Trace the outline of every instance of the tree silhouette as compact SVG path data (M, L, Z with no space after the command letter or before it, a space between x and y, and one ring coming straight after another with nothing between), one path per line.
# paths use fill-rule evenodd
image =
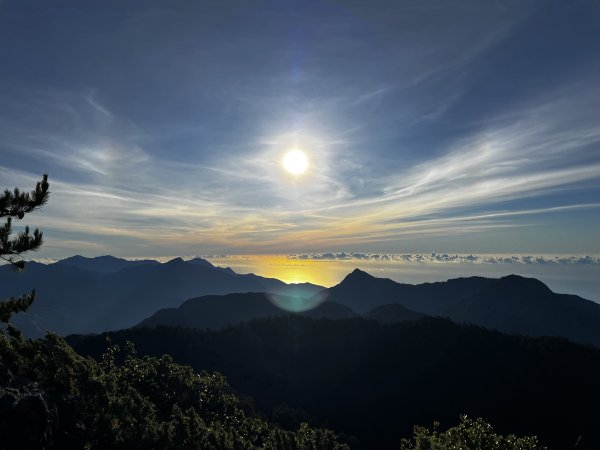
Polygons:
M25 265L24 260L17 258L22 254L39 249L43 242L43 233L36 228L31 234L29 227L25 226L24 230L16 235L12 233L12 219L21 220L27 214L39 208L47 202L49 195L49 184L45 173L42 180L38 181L34 190L30 192L21 192L17 187L12 191L6 189L0 197L0 218L6 218L4 226L0 227L0 258L6 261L18 270L22 270ZM0 301L0 322L7 324L14 313L26 311L35 299L35 289L30 293ZM9 333L13 330L9 325Z
M547 450L546 447L540 445L536 436L518 437L512 434L505 436L496 434L491 425L480 418L474 420L462 415L460 424L445 431L440 431L439 423L435 422L432 430L417 425L414 429L414 435L412 439L402 439L400 450L431 450L460 449L513 450Z

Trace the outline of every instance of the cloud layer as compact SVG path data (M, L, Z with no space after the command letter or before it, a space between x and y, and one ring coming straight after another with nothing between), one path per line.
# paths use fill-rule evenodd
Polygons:
M597 6L550 5L535 1L493 8L471 2L404 2L381 2L381 8L366 8L358 4L290 7L268 2L259 8L242 2L212 7L197 5L151 7L111 4L101 11L74 3L70 7L30 10L2 3L0 41L14 43L0 48L0 61L11 61L0 76L0 170L3 186L29 188L44 171L51 175L51 201L41 214L30 219L45 229L47 242L42 255L94 254L305 253L340 250L428 254L434 248L450 252L600 253L597 225L600 217L600 127L596 114L600 98L600 31L592 19L600 10ZM281 169L282 154L292 147L304 148L312 164L307 176L289 177Z
M588 255L571 256L523 255L486 255L433 253L427 254L387 254L351 252L296 254L287 255L289 259L327 261L335 261L339 260L350 261L379 261L403 263L444 263L467 264L520 264L555 265L600 265L600 257Z

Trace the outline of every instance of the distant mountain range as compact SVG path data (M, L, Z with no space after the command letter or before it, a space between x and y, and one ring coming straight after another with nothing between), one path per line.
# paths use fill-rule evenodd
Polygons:
M200 257L187 261L177 258L162 264L154 260L130 261L110 256L91 258L77 256L46 265L29 261L24 272L16 273L8 266L0 266L0 298L19 295L36 288L36 300L28 312L15 317L14 321L28 336L40 336L48 330L61 334L98 332L134 326L160 309L179 306L182 302L190 298L205 295L252 292L265 292L302 298L311 298L325 288L310 283L296 284L287 284L277 279L261 277L253 274L241 275L228 268L218 268Z
M377 278L357 269L337 285L319 293L310 302L320 307L307 311L315 317L334 319L360 316L382 322L399 322L413 320L426 316L437 316L449 318L458 323L470 323L509 333L533 336L555 336L566 337L575 342L600 346L600 305L573 295L556 294L539 280L512 275L497 279L475 277L454 279L443 282L414 285L398 283L388 279ZM274 305L286 303L284 295L276 299L272 296L232 294L221 297L214 296L191 299L178 308L159 311L139 325L145 326L166 325L179 325L188 327L216 329L253 319L287 314Z
M188 300L179 307L159 310L153 315L140 323L140 326L168 325L202 329L218 329L254 319L287 315L291 313L276 306L272 295L261 293L249 293L235 294L223 295L210 295ZM344 319L358 316L350 308L333 302L324 302L312 309L296 314L317 319L325 318L330 319ZM285 296L279 296L278 304L285 303Z
M38 337L47 329L61 334L92 333L135 326L178 325L195 328L216 329L254 319L288 314L292 311L303 311L302 315L318 318L338 319L359 316L382 322L397 322L418 319L426 315L446 317L456 322L470 323L509 333L537 336L559 336L568 338L575 342L600 346L600 305L574 295L556 294L538 280L512 275L498 279L475 277L453 279L443 282L412 285L374 277L356 268L339 284L328 289L310 284L287 284L277 279L261 277L253 274L241 275L228 268L220 268L201 258L184 261L180 257L163 264L153 260L130 261L109 256L90 258L77 256L47 265L30 262L25 272L16 274L7 267L0 267L0 298L20 294L35 287L38 296L29 313L15 317L15 323L29 335Z
M216 330L254 319L283 316L292 314L317 319L327 319L334 320L361 317L347 306L332 301L314 302L317 306L311 309L294 313L280 308L276 305L289 304L292 300L283 295L278 295L258 293L235 293L220 296L216 295L205 296L188 300L177 308L168 308L160 310L139 324L140 327L171 326L179 326L191 328ZM418 319L426 315L409 310L400 304L392 304L375 308L363 315L365 318L382 322L399 322Z
M68 267L103 273L114 273L126 268L128 268L149 265L159 265L160 263L154 260L127 260L108 255L91 258L88 258L78 255L55 262L55 264L62 267Z
M505 332L534 336L565 336L575 342L600 346L600 304L572 295L554 293L539 280L512 275L497 279L476 277L452 279L445 282L427 283L416 285L398 283L388 279L377 278L357 269L339 284L320 294L328 301L348 306L358 313L363 314L385 305L398 304L412 311L432 316L447 317L456 322L470 323Z

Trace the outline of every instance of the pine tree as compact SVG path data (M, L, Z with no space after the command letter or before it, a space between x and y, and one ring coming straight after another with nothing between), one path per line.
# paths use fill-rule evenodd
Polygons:
M21 220L27 214L39 208L47 202L49 195L49 184L45 173L42 178L36 185L35 189L30 192L22 192L17 188L12 191L6 189L0 197L0 218L6 218L4 226L0 227L0 258L6 261L17 270L24 270L25 262L18 257L25 253L39 249L43 242L43 234L37 228L31 233L27 225L21 233L13 235L12 230L12 219ZM7 323L14 313L26 311L33 302L35 295L35 289L30 293L0 301L0 323Z

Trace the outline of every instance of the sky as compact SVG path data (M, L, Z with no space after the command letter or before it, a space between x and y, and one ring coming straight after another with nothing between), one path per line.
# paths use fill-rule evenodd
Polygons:
M324 254L328 252L596 255L600 254L600 7L599 1L346 1L104 1L100 2L0 0L0 186L30 189L43 173L49 173L51 201L23 222L42 228L46 240L39 257L113 254L119 256L215 254ZM283 169L281 160L290 149L302 149L310 163L305 173L293 176Z

